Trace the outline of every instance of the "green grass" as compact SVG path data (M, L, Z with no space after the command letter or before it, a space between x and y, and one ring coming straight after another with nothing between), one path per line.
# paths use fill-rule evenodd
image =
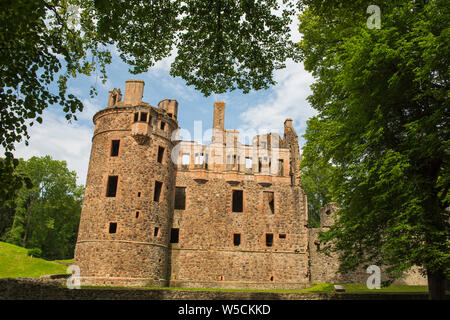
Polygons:
M278 293L334 293L334 284L319 283L308 288L302 289L229 289L207 288L194 288L172 287L117 287L95 286L83 286L83 288L102 289L113 289L117 290L121 289L134 290L172 290L195 291L208 291L231 292L255 292ZM364 284L343 284L346 290L345 293L420 293L427 293L428 290L427 286L392 285L385 288L369 290Z
M63 265L63 264L38 258L33 258L27 255L27 249L4 242L0 242L0 278L37 277L44 275L55 274L62 274L66 273L67 266Z

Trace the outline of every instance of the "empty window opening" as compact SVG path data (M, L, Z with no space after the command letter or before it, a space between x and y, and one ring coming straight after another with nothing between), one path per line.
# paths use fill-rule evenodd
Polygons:
M281 239L285 239L286 238L286 234L279 234L279 238Z
M272 275L270 278L270 281L274 281L274 277Z
M273 244L273 234L271 233L266 233L266 246L271 247Z
M137 195L137 197L141 197L141 192L138 192Z
M154 230L154 235L153 233L154 237L158 237L159 235L159 227L155 227Z
M106 196L109 197L116 197L117 188L118 180L118 176L109 176L108 178L107 185Z
M225 278L221 275L220 277L219 275L219 281L223 281L224 279Z
M111 234L116 233L117 229L117 223L113 222L112 221L109 225L109 233Z
M140 212L138 211L136 211L135 217L138 218L139 218L139 216Z
M190 161L190 154L188 154L184 153L183 155L182 153L182 165L189 165Z
M134 122L137 122L139 118L139 114L137 111L134 115Z
M119 155L119 152L120 140L112 140L111 145L110 156L115 157Z
M252 158L250 157L246 157L245 160L245 168L248 169L252 169Z
M141 112L140 117L140 121L143 122L147 122L147 113L145 112Z
M282 160L278 160L278 174L279 176L283 176L284 170L284 161Z
M179 229L177 228L172 228L171 231L170 239L170 243L178 243L179 241Z
M161 120L160 129L164 131L165 130L166 124L163 120L162 122Z
M274 192L264 191L263 194L264 208L264 212L271 214L274 214L275 212L274 199Z
M162 163L165 149L164 147L159 146L158 149L157 161L160 163Z
M262 158L259 158L258 161L258 172L261 173L262 171Z
M176 187L175 192L175 200L174 209L181 210L185 210L186 202L186 187Z
M162 184L164 183L157 181L155 181L154 197L154 201L157 202L161 201L160 200L160 197L162 188Z
M241 235L240 233L237 233L233 234L233 242L234 246L239 246L241 242Z
M196 153L195 156L195 165L198 166L203 164L204 162L204 157L203 153Z
M232 197L232 211L235 212L243 212L243 191L241 190L233 190Z
M173 117L172 113L168 113L168 115L171 119Z

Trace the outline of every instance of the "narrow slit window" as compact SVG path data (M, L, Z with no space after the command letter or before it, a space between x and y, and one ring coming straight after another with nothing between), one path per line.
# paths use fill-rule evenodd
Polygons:
M271 247L273 244L273 234L271 233L266 233L266 246Z
M141 197L141 192L138 192L137 195L137 197Z
M243 191L241 190L233 190L232 197L232 211L235 212L243 212Z
M113 157L117 157L119 154L120 140L112 140L111 145L110 156Z
M237 233L233 234L233 242L234 246L239 246L241 242L241 237L240 233Z
M171 231L170 239L170 243L178 243L179 241L179 229L177 228L172 228Z
M184 187L176 187L175 192L175 201L174 208L178 210L185 210L186 202L186 188Z
M107 184L106 197L116 197L118 180L118 176L109 176L108 179Z
M112 221L109 225L109 233L112 234L117 232L117 223L113 222Z
M165 131L166 123L163 121L161 121L160 128L161 130Z
M258 172L261 173L262 171L262 158L259 158L258 161Z
M154 197L154 201L157 202L161 201L160 200L160 197L163 183L158 181L155 181Z
M159 233L159 227L155 227L154 230L154 235L153 233L154 237L158 237Z
M136 213L135 217L138 218L139 218L140 212L138 211L136 211Z
M165 148L160 146L159 145L158 150L157 161L160 163L162 163L163 159L164 153Z
M140 117L140 121L143 122L147 122L147 112L141 112Z

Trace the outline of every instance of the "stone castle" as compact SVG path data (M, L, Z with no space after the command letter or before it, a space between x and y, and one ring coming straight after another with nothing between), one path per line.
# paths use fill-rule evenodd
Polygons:
M225 103L219 102L214 103L212 136L211 143L207 146L191 141L180 141L177 137L178 127L178 101L169 99L163 100L155 107L142 101L144 82L139 80L127 80L123 100L120 89L109 91L108 106L93 116L95 126L74 263L81 267L81 285L145 286L211 287L226 288L272 288L289 289L309 286L311 282L323 282L333 279L337 266L318 254L317 229L308 229L307 198L300 185L300 156L298 138L290 118L285 121L283 138L272 132L254 137L252 145L240 144L237 131L224 129ZM330 210L320 213L326 221ZM329 265L327 271L323 271L323 265Z

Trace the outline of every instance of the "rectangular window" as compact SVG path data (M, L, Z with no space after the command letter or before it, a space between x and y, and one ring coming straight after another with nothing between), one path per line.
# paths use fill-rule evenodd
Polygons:
M182 165L189 165L190 161L190 154L182 154Z
M139 117L139 113L137 111L134 115L134 122L137 122Z
M271 247L273 244L273 234L271 233L266 233L266 246Z
M165 148L164 148L160 146L159 145L158 150L157 161L160 163L162 163L163 159L164 152Z
M139 218L140 212L138 211L136 211L135 217L138 218Z
M155 227L154 230L154 237L158 237L159 233L159 227Z
M241 241L241 235L240 233L237 233L233 234L233 242L234 246L239 246Z
M179 241L179 229L177 228L172 228L171 231L170 239L170 243L178 243Z
M286 234L279 234L279 238L282 239L286 239Z
M141 112L140 117L140 121L143 122L147 122L147 113L145 112Z
M262 171L262 159L263 158L259 157L258 162L258 172L261 173Z
M279 176L283 176L284 174L284 161L282 160L278 160L278 174Z
M186 200L186 187L176 187L175 192L175 200L174 209L181 210L185 210Z
M264 208L264 212L267 213L273 214L275 213L274 200L274 192L272 192L264 191L263 194Z
M157 202L161 201L160 200L160 197L163 183L158 181L155 181L154 197L154 201Z
M106 197L116 197L117 188L118 180L118 176L109 176L108 179L107 184Z
M113 222L112 221L109 225L109 233L111 234L116 233L117 229L117 223Z
M163 121L161 121L160 128L161 130L165 131L166 123Z
M243 191L241 190L233 190L232 197L232 211L235 212L243 212Z
M111 157L115 157L119 155L119 152L120 140L112 140L111 145L110 155Z
M245 160L245 168L248 169L252 169L252 158L250 157L246 157Z

